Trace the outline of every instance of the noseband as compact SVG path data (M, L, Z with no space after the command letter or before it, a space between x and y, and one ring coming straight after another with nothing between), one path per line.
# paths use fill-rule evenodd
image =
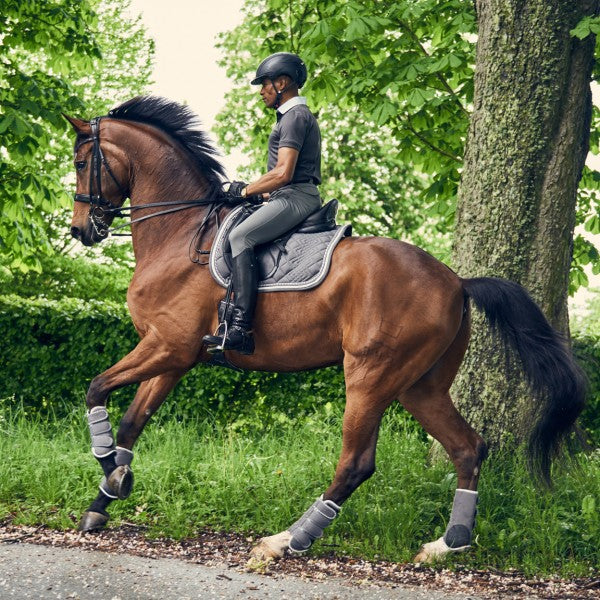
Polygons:
M90 204L89 218L97 234L104 239L108 234L108 226L102 220L106 213L121 216L120 209L113 206L102 194L102 175L101 170L103 166L116 185L123 198L126 196L126 191L118 181L108 163L101 148L99 127L102 117L97 117L90 120L91 133L91 137L84 140L77 146L76 150L84 144L91 142L93 144L90 170L89 175L89 189L88 194L74 194L74 201ZM93 196L93 190L94 178L96 182L96 188L97 194Z

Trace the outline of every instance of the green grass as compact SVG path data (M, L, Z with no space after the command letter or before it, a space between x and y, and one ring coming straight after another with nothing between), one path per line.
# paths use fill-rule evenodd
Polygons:
M330 483L341 446L341 419L339 414L319 414L292 425L244 434L205 422L192 422L171 418L151 423L141 437L133 464L137 484L130 498L110 505L113 525L121 520L147 525L150 534L180 538L194 535L199 528L258 533L275 533L288 527ZM577 466L555 472L555 491L551 494L536 490L519 454L494 455L485 463L480 485L480 502L473 552L448 559L445 565L464 564L474 567L516 568L530 575L586 576L600 569L600 452L576 457ZM443 533L450 509L456 480L453 468L447 463L430 464L428 458L429 442L414 424L398 411L384 419L378 447L378 472L347 501L338 519L311 551L317 554L330 552L402 562L410 560L422 542L434 540ZM16 523L46 523L55 528L71 528L96 493L101 471L91 454L83 409L67 417L46 421L25 415L21 408L4 408L0 415L0 518L12 515Z

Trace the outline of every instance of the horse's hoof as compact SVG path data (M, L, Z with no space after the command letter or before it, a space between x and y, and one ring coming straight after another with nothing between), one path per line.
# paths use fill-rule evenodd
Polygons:
M113 470L107 479L107 484L108 486L118 498L122 500L127 498L130 494L132 490L134 481L133 473L131 469L128 465L120 465Z
M259 542L251 551L251 560L260 561L265 561L283 557L287 548L288 548L291 535L288 531L285 531L275 535L263 538Z
M83 532L87 532L98 531L104 528L109 519L109 515L91 511L85 511L82 516L78 527L78 531Z
M425 543L415 557L412 562L427 563L442 559L445 556L451 553L463 552L467 550L472 546L468 545L457 548L452 548L447 545L442 536L438 540L429 543Z

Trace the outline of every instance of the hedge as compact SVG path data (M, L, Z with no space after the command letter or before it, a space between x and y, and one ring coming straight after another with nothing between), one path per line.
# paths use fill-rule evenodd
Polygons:
M2 343L0 354L0 399L20 402L31 409L62 413L82 404L90 380L116 362L136 345L138 339L125 305L112 302L67 298L56 300L9 295L0 297L0 331ZM200 365L186 375L171 394L161 409L182 416L210 417L220 422L235 423L236 427L266 426L278 421L295 419L325 405L344 404L344 383L341 368L331 368L301 373L283 374L249 372L241 373L218 367L209 367ZM600 443L600 338L589 335L582 335L574 340L575 351L590 380L590 398L581 422L596 444ZM113 394L110 405L121 412L133 398L135 387L130 386Z
M134 347L139 339L124 304L69 298L54 300L9 295L0 297L0 332L2 343L0 354L0 400L21 402L26 408L63 414L84 402L86 389L92 378L115 363ZM199 365L185 376L169 396L160 413L169 411L181 416L197 416L235 424L239 427L259 424L263 425L300 416L314 411L316 407L332 403L342 404L345 396L343 374L340 368L331 368L301 373L282 374L253 372L243 373L224 368ZM113 393L111 403L113 409L122 411L133 399L136 386L129 386Z

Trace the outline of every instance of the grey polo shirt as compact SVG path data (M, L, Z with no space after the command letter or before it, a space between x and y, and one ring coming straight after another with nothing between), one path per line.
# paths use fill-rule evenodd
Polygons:
M269 138L268 153L268 170L272 170L277 164L278 151L280 147L289 147L297 150L299 154L292 180L292 183L299 182L312 181L318 185L321 181L321 140L319 127L316 119L308 108L304 97L297 96L290 99L277 109L277 121Z

